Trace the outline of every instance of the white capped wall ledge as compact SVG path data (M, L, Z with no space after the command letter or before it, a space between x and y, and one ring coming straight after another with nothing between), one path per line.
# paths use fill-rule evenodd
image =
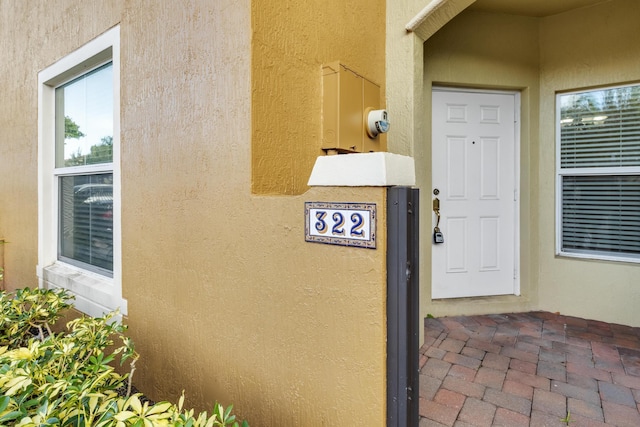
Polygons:
M358 153L323 156L318 157L308 182L308 186L415 186L415 163L412 157L385 152L375 152L373 153Z

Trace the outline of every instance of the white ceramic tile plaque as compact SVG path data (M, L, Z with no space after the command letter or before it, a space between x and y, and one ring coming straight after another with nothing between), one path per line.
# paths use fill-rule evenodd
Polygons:
M351 246L376 249L376 205L372 203L346 203L324 202L305 202L305 241L345 246Z

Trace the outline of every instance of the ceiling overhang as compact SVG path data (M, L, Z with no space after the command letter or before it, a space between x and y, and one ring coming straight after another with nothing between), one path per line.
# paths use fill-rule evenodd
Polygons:
M423 41L428 39L457 15L467 8L478 11L536 17L545 17L610 1L610 0L522 0L517 1L511 0L431 0L406 26L406 31L416 33Z
M596 4L607 2L611 0L522 0L518 1L510 0L478 0L470 9L489 12L494 12L535 17L544 17L554 15L576 9L592 6Z

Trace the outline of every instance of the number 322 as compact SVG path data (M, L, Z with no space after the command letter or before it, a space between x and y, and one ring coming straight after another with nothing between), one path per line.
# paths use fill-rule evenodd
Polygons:
M352 237L357 237L361 238L365 237L362 228L364 224L363 218L360 213L353 213L350 217L352 224L348 234ZM344 227L345 223L345 219L342 213L335 211L331 217L333 221L333 225L331 228L331 235L336 236L345 236L346 231ZM328 225L326 221L327 211L317 211L315 215L316 217L315 229L321 234L327 233L328 229Z

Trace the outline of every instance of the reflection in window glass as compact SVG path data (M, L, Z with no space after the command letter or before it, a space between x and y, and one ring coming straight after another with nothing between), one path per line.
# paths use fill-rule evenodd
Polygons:
M627 86L572 94L565 94L560 96L561 115L560 119L561 131L561 168L571 168L640 166L640 130L638 126L640 119L640 86Z
M60 256L67 261L83 263L109 271L113 271L113 173L103 174L68 176L60 177Z
M66 84L56 89L56 167L68 167L112 162L113 130L113 83L112 64L109 63Z

